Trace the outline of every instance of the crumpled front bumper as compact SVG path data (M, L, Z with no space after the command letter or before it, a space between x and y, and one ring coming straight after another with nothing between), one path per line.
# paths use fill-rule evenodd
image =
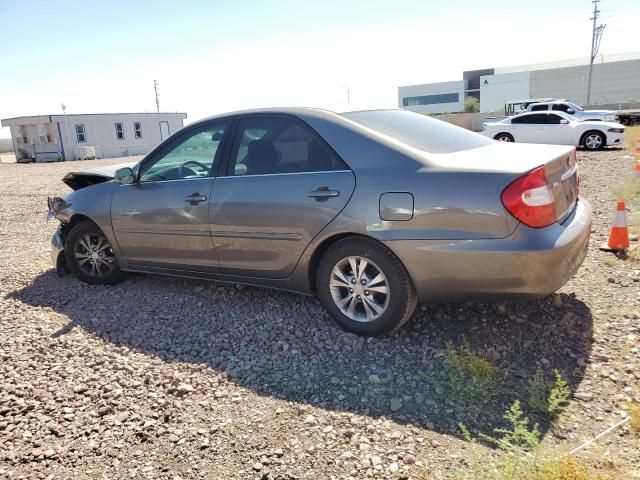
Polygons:
M65 275L68 271L66 260L64 252L64 240L62 230L62 225L59 225L54 234L51 240L51 257L53 265L56 269L56 273L61 277Z

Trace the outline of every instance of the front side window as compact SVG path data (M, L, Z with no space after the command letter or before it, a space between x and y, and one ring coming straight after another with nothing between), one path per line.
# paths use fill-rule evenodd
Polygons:
M134 122L134 136L137 139L143 138L142 137L141 122Z
M86 141L86 137L85 128L84 124L77 124L75 126L77 141L79 143L85 143Z
M219 161L221 150L220 146L228 126L228 122L223 122L199 128L177 139L167 150L152 158L151 161L142 165L140 177L140 182L146 182L199 178L210 176Z
M552 106L552 110L557 111L561 111L566 113L571 108L569 105L565 104L555 104Z
M306 127L290 118L278 117L257 117L240 120L231 155L230 170L229 175L256 175L313 172L344 170L349 169L319 138Z
M547 124L560 124L562 119L564 118L560 116L555 114L549 114L547 117Z
M122 140L125 138L124 135L123 124L121 123L115 123L115 127L116 137L117 140Z

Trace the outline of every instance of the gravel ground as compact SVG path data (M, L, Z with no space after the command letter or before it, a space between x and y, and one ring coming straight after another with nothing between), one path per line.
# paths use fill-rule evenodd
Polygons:
M469 468L469 456L456 424L461 421L475 431L489 432L500 423L501 413L516 399L526 400L528 380L539 366L549 375L557 367L568 380L573 395L570 408L553 429L540 418L545 448L557 454L574 448L624 417L627 400L640 395L639 326L640 313L637 265L602 252L597 247L606 240L615 205L612 188L630 176L631 162L620 149L595 153L580 152L583 194L592 202L595 215L590 253L577 276L554 297L528 303L440 305L420 306L412 321L391 337L366 340L337 330L314 298L250 287L155 276L132 275L122 284L110 287L90 287L69 276L59 279L50 266L49 239L56 225L43 225L47 196L68 191L59 180L70 168L118 163L122 160L45 164L1 164L0 169L0 436L0 478L152 478L187 479L450 478L457 469ZM490 359L501 375L496 397L481 408L447 399L441 378L445 343L460 344L465 337L474 352ZM640 436L624 425L579 453L590 464L617 469L619 478L640 478Z

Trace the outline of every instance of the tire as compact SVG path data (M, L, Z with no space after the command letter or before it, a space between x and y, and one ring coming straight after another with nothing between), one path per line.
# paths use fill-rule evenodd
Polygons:
M504 132L502 132L494 136L494 139L498 141L509 142L515 142L514 138L511 134Z
M586 149L593 151L603 149L606 145L606 139L605 135L601 132L593 130L585 133L581 138L580 145Z
M326 311L342 329L363 336L379 336L393 331L401 327L413 315L417 302L417 294L408 273L399 258L383 245L371 239L350 237L337 241L321 257L316 277L317 294ZM353 265L361 275L353 275Z
M74 226L66 237L64 250L66 261L70 271L83 282L96 285L114 284L122 280L126 275L120 269L114 252L107 238L95 223L88 221L84 221Z

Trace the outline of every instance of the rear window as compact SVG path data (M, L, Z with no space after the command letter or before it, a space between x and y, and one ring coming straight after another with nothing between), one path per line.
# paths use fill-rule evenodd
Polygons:
M416 113L402 110L379 110L375 111L350 112L341 115L366 127L393 138L412 147L428 152L441 154L457 152L486 146L494 143L494 141L481 135L457 126Z

